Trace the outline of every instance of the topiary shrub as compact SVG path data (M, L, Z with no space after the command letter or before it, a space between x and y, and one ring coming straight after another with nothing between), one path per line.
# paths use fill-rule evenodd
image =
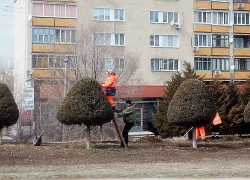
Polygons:
M0 83L0 137L1 135L1 131L4 127L8 127L13 125L18 121L19 115L19 111L12 94L7 85ZM0 138L0 143L1 141L1 136Z
M246 123L250 123L250 101L249 101L244 111L244 120Z
M165 94L162 98L164 100L160 102L159 107L156 107L157 111L154 115L154 125L159 131L162 138L171 137L184 135L186 131L185 127L169 123L167 115L167 111L170 103L175 93L180 85L186 80L191 78L194 79L198 79L202 80L203 77L198 76L193 69L190 64L186 64L185 70L180 73L178 72L173 74L169 80L165 82L166 86L166 89Z
M168 118L170 123L175 124L186 126L191 126L195 127L202 126L212 121L216 114L216 106L212 95L209 91L207 85L201 81L196 79L189 79L184 81L178 89L175 94L169 106L167 113Z
M60 106L57 115L57 119L62 123L66 125L80 125L85 124L87 127L87 138L88 142L87 144L87 148L90 148L90 126L94 126L101 125L105 123L109 122L114 118L114 113L111 106L103 92L101 86L95 79L91 78L85 78L76 82L76 83L70 90L67 94Z

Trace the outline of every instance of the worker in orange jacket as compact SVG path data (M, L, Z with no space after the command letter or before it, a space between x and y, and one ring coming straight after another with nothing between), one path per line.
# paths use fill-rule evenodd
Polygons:
M201 127L197 127L196 130L196 140L200 139L199 138L200 135L202 140L204 143L206 141L205 128L204 126L199 126Z
M105 93L107 97L107 98L111 105L113 109L115 109L115 105L113 99L114 95L115 97L116 91L116 82L118 79L118 78L115 73L116 72L108 71L108 76L105 82L106 83L102 83L102 87L106 88L106 93Z
M222 124L221 118L220 117L218 113L218 111L213 121L212 132L212 136L213 140L214 138L218 139L219 137L219 128L220 124Z

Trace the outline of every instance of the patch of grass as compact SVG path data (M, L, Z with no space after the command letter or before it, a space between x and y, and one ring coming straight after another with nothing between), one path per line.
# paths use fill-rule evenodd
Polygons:
M229 135L225 135L227 136L223 136L223 140L228 141L238 141L239 139L240 138L235 136Z
M140 143L144 143L155 142L161 142L163 141L159 138L154 136L146 136L141 138L137 141Z

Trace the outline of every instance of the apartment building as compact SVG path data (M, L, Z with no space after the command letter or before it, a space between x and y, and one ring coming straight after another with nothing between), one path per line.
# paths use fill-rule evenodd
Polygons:
M55 101L56 98L63 98L66 85L64 87L65 81L68 83L75 78L74 68L73 65L76 60L75 52L76 38L77 7L76 0L46 0L42 1L34 0L17 0L15 3L15 9L17 13L15 20L15 56L14 63L15 85L15 96L20 108L20 121L19 136L25 137L29 138L30 134L36 133L37 134L43 130L50 132L48 128L52 128L55 132L61 126L56 120L56 107L51 105L48 101L51 100ZM51 86L59 90L51 92ZM33 93L31 94L25 94L24 91ZM41 92L41 89L46 89L46 91ZM27 95L32 98L27 99ZM57 97L53 95L57 93ZM48 97L47 100L44 96Z
M22 93L24 88L34 88L34 110L21 110L22 123L36 132L46 129L53 128L54 132L49 134L55 140L60 139L61 127L55 119L56 111L54 104L60 102L69 86L74 83L77 74L75 68L76 63L81 59L79 52L85 55L80 49L76 49L76 45L81 40L79 36L88 34L90 38L86 41L92 50L94 44L96 52L107 48L107 53L102 54L101 60L104 67L101 71L112 70L120 72L129 64L129 56L123 57L123 54L115 53L121 51L127 54L136 54L139 66L136 72L131 79L139 78L141 80L133 82L129 79L125 87L118 88L117 101L118 107L120 101L131 97L135 103L139 117L135 131L148 130L148 123L153 121L152 113L156 104L164 93L164 82L169 79L173 73L183 70L188 62L194 67L198 75L204 76L204 80L209 81L216 78L226 82L233 81L243 83L250 73L250 25L249 21L250 11L250 0L196 0L187 2L182 0L80 0L41 0L29 0L25 1L17 0L14 8L20 12L15 19L15 76L16 80L15 87L16 96L22 103ZM105 79L102 73L101 78Z
M198 75L204 75L206 80L210 80L214 78L217 78L223 81L229 81L231 80L239 82L245 81L250 74L250 24L249 20L250 12L250 0L220 0L206 1L198 0L194 2L194 67Z
M138 72L142 74L143 85L161 85L175 72L182 70L186 62L193 64L193 54L191 42L193 35L193 23L193 5L185 1L135 0L125 0L127 1L117 0L106 1L100 0L94 0L90 1L86 0L78 1L78 9L84 9L84 11L78 11L78 28L96 26L101 26L101 28L96 30L95 38L104 39L103 36L107 36L111 41L113 35L117 37L120 35L121 43L119 44L106 44L106 46L118 46L128 52L138 53L140 65ZM119 40L114 38L114 42Z

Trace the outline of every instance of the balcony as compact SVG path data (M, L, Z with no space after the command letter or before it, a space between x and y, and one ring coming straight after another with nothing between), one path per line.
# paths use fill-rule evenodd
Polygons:
M250 58L250 36L235 36L234 39L234 56L245 56L243 57L249 56Z
M46 17L48 18L42 17L34 17L32 21L32 25L35 26L39 26L44 27L42 26L49 27L76 27L76 19L68 19L64 18L66 19L60 18L50 18Z

